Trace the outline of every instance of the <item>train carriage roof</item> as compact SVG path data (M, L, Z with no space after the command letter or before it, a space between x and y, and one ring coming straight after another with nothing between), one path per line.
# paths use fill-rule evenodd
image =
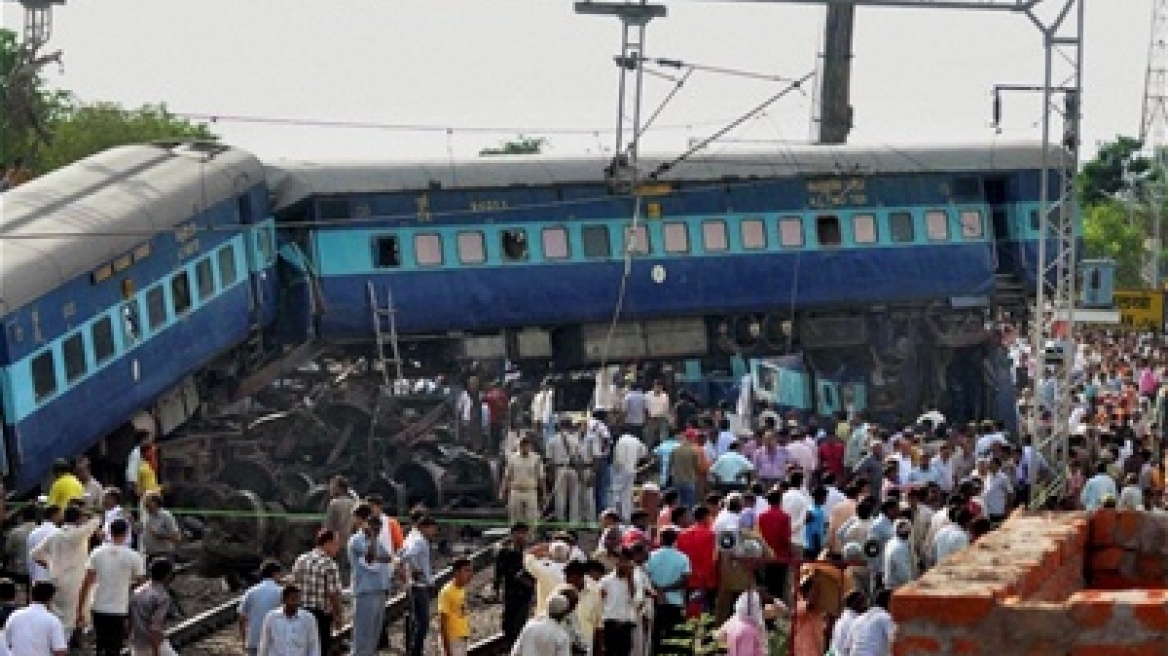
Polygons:
M246 152L213 143L186 142L123 146L109 149L0 194L0 317L125 253L160 232L170 231L210 205L241 193L263 179L264 171L258 159Z
M279 161L268 164L268 175L278 210L312 196L424 190L439 185L445 189L462 189L602 182L608 160L594 157L555 157L537 155L529 156L490 156L467 161L436 160L407 162L325 161ZM759 152L693 156L659 177L663 180L707 180L725 177L787 177L850 174L946 172L1040 169L1043 163L1041 143L992 143L976 145L912 146L802 146ZM642 171L652 171L672 158L653 156L642 158ZM1055 145L1049 150L1049 162L1056 166L1062 151Z

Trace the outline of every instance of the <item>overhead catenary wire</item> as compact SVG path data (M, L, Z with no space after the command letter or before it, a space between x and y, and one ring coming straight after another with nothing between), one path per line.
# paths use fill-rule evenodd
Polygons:
M795 81L713 134L695 144L677 157L667 162L661 164L649 175L649 179L656 179L662 174L667 172L678 164L683 162L733 130L793 91L801 90L803 84L814 76L814 70Z
M397 132L448 134L454 132L494 135L532 134L557 135L590 135L598 133L615 133L615 128L548 126L463 126L443 124L396 123L344 120L224 114L204 112L174 112L173 116L189 120L213 123L240 123L275 126L375 130ZM657 126L656 130L685 131L696 125L721 125L725 120L709 120L681 124Z

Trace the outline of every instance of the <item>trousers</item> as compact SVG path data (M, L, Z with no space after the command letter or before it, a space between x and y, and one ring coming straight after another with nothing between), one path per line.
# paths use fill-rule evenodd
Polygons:
M579 493L580 483L578 473L574 468L567 466L557 466L554 484L555 488L555 513L558 520L575 523L581 521L580 514Z
M95 612L92 614L92 625L95 636L95 651L98 656L118 656L122 652L127 636L127 615L119 615Z
M388 591L371 591L360 593L354 596L351 639L351 656L374 656L378 650L378 646L384 627L385 610L388 597Z
M644 440L647 446L651 448L662 442L668 435L670 429L668 417L649 417L645 425L645 429Z
M508 509L509 521L513 524L518 521L523 521L533 525L538 522L540 515L540 509L538 503L538 494L534 490L528 491L511 490L508 497Z
M602 457L594 460L594 478L593 482L594 500L593 512L587 515L590 520L596 518L598 513L608 508L611 479L611 466L607 457Z
M620 622L606 619L603 626L604 656L631 656L633 645L633 636L635 628L635 624L631 622Z
M513 597L505 595L503 600L502 619L502 630L507 646L513 645L518 636L528 619L530 614L532 603L532 597Z
M408 637L408 656L423 656L425 644L430 622L430 596L428 587L418 586L413 586L409 592L410 604L410 621Z
M611 499L612 507L618 512L623 522L628 522L633 511L633 494L634 472L612 471L611 476Z
M321 656L326 656L330 655L332 651L332 630L333 616L320 609L312 608L305 608L316 618L318 634L320 643Z

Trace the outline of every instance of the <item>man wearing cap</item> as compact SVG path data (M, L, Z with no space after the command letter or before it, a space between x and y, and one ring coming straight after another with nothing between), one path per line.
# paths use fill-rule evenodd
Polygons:
M78 478L74 475L72 465L66 460L58 460L53 463L52 471L54 479L49 491L47 503L51 506L55 506L63 510L67 507L70 501L83 499L85 494L85 488Z
M65 509L61 528L39 544L30 554L31 558L47 568L52 582L56 587L52 610L61 620L67 633L71 633L76 624L79 597L85 576L90 538L102 525L102 516L89 517L75 504Z
M528 621L519 635L511 651L511 656L571 656L571 639L562 622L571 611L571 602L563 595L554 595L547 600L547 615L539 615ZM608 655L610 656L628 656L627 655Z
M906 519L898 519L894 524L894 537L890 539L884 548L883 557L883 584L886 589L894 590L916 579L916 566L910 540L912 529L911 523Z
M571 555L571 548L567 543L555 541L551 543L532 546L527 552L523 562L525 570L533 577L536 583L535 602L535 607L534 611L537 616L545 613L548 600L552 595L552 591L558 586L564 583L564 569Z

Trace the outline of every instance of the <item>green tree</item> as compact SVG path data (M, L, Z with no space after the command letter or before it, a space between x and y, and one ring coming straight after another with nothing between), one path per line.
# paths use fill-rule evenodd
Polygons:
M162 105L148 105L135 109L127 109L109 102L82 103L68 91L49 89L36 67L28 67L14 31L0 29L0 105L5 109L0 114L0 161L9 162L21 156L34 174L45 173L114 146L168 139L215 139L214 135L205 127L174 116ZM32 125L41 125L49 138L45 140Z
M1149 171L1152 163L1141 154L1142 144L1137 138L1119 136L1116 140L1103 145L1094 159L1083 166L1077 180L1081 202L1086 205L1093 205L1114 197L1127 189L1129 183L1128 176L1139 176Z
M1141 262L1144 250L1144 235L1142 211L1132 220L1124 203L1117 200L1108 200L1083 207L1084 249L1086 258L1108 258L1116 261L1116 287L1129 289L1146 287L1141 275Z
M520 134L513 140L503 142L499 147L493 148L484 148L479 153L480 156L515 155L526 155L541 154L548 144L546 139L541 137L530 137Z

